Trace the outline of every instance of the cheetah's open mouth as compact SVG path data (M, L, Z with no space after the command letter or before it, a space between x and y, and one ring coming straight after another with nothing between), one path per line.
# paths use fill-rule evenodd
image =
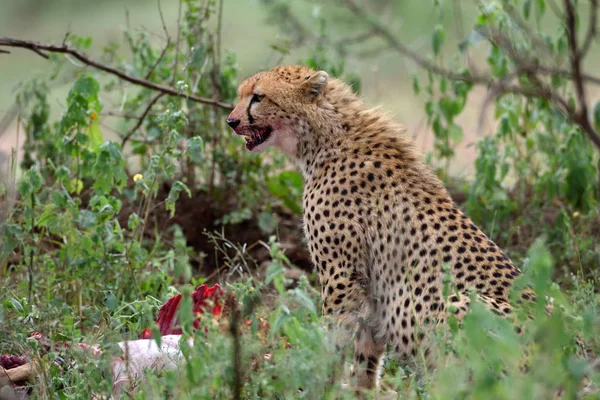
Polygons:
M270 127L258 128L260 127L253 127L243 132L237 133L243 135L246 141L246 147L248 150L252 150L259 145L263 143L270 137L272 132L272 128Z

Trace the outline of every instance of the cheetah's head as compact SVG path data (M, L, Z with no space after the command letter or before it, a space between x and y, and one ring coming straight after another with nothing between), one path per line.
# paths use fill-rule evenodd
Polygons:
M287 67L276 67L268 71L258 73L245 80L238 88L238 101L234 109L227 118L227 122L236 133L245 137L247 150L260 152L272 145L289 156L297 157L299 140L309 131L312 114L317 112L319 98L322 94L328 82L328 74L323 71L314 71L304 67L294 66Z

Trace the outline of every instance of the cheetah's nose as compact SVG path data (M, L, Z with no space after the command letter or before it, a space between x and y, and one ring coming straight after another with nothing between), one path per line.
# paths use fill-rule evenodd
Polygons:
M229 126L233 129L234 129L240 124L240 120L238 119L229 119L229 117L226 121Z

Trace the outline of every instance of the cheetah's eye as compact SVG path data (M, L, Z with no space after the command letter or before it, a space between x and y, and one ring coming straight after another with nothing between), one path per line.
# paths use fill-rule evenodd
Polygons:
M251 101L251 103L259 103L263 100L265 96L263 95L253 94Z

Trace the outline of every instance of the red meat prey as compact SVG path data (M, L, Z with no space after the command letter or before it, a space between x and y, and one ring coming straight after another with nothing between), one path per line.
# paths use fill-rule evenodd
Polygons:
M221 314L223 310L222 298L223 294L223 289L217 284L209 288L206 284L197 287L192 294L193 307L192 305L193 315L197 317L193 324L196 329L200 326L200 316L205 311L210 311L206 300L212 301L212 315L218 318ZM169 299L161 308L156 319L161 335L181 334L182 330L179 327L179 318L175 318L179 307L182 295L180 294ZM152 335L150 328L146 328L141 332L140 339L150 339Z

